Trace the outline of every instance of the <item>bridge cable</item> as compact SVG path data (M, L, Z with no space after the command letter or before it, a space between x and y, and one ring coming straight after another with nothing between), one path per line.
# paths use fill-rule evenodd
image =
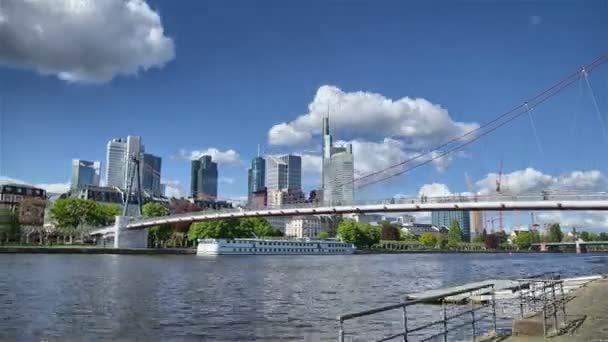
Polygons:
M590 92L591 97L594 108L598 117L600 121L604 138L605 140L607 137L606 126L605 119L600 110L595 96L594 91L591 85L588 77L588 73L585 69L584 66L581 71L583 75Z
M527 101L525 104L526 111L527 111L530 122L537 146L542 158L543 157L544 159L544 153L540 140L534 120L532 116L532 111L529 107Z

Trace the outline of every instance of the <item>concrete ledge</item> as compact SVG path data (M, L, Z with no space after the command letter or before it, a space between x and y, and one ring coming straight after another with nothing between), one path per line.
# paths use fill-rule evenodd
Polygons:
M173 255L196 254L196 249L192 248L188 249L175 249L171 248L163 249L139 248L110 248L88 247L48 247L10 246L4 247L0 245L0 254L129 254L152 255Z

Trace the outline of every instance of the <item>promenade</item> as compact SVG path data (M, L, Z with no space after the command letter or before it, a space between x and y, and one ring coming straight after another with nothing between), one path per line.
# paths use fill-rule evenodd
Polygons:
M586 317L581 325L570 334L566 334L550 338L548 340L561 342L582 341L588 342L597 341L608 341L608 279L601 279L592 282L574 293L575 298L568 303L566 309L569 321L570 320ZM503 341L516 342L533 342L546 340L541 336L536 337L510 337Z

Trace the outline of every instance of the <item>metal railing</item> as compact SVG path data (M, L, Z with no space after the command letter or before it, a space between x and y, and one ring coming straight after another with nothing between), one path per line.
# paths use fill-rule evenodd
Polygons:
M523 319L541 313L543 322L543 336L550 336L551 333L557 334L562 326L566 326L568 321L566 311L566 304L568 300L564 293L563 284L563 280L557 279L545 279L527 278L525 279L518 279L519 284L520 304L520 317ZM552 323L553 331L549 329L551 319ZM559 320L561 314L561 325Z
M479 286L445 293L440 295L410 300L400 303L367 310L355 313L341 315L337 317L339 324L338 342L345 342L345 338L346 334L344 324L346 321L362 317L369 316L398 309L402 310L402 320L403 330L395 334L383 337L375 341L379 342L392 340L401 337L403 341L407 341L415 333L421 334L423 330L436 326L440 326L441 331L427 336L418 336L423 341L435 339L442 336L444 341L448 341L448 334L452 331L461 330L468 326L471 326L471 336L475 337L478 332L478 323L491 316L494 331L497 331L496 322L496 303L493 284ZM430 322L414 327L408 326L408 307L421 304L426 304L441 301L441 319ZM469 300L470 304L467 309L456 314L448 315L448 305L445 298L469 293ZM491 301L481 301L476 304L471 298L475 292L486 289L491 293ZM463 317L465 322L460 322L456 325L450 325L453 320ZM491 307L491 313L487 314L479 314L478 311ZM466 319L470 314L470 321Z

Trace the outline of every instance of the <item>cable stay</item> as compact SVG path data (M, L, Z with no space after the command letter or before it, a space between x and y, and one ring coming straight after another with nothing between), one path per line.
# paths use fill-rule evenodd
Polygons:
M539 136L537 130L532 114L532 110L529 106L527 102L525 104L526 111L527 111L530 122L537 146L542 158L544 158L544 153Z
M602 115L597 102L594 91L590 83L588 75L588 71L587 71L584 66L581 70L581 72L586 83L589 89L593 105L597 115L600 121L602 129L602 132L605 140L608 141L608 136L606 130L606 125L604 116Z

